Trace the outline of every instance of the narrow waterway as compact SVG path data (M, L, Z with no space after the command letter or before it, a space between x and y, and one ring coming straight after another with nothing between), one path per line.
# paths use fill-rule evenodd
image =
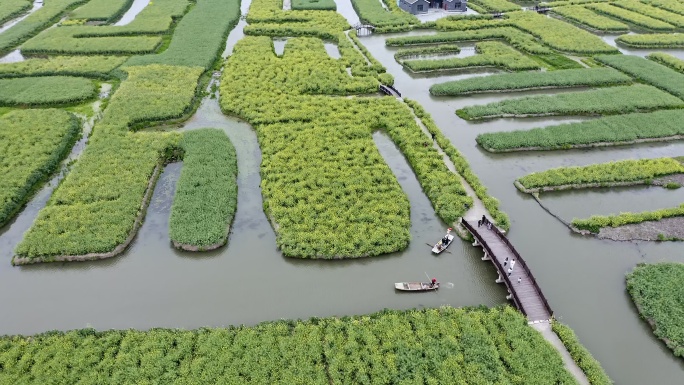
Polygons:
M134 0L130 7L116 23L113 24L116 26L124 26L128 24L133 21L138 14L152 1L150 0Z
M43 7L43 0L34 0L31 8L28 12L21 15L14 19L8 21L1 25L0 26L0 34L4 32L12 27L39 9Z

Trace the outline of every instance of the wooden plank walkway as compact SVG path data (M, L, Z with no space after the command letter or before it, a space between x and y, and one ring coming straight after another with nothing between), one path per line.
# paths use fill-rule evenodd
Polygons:
M495 282L505 284L510 294L507 298L513 300L515 305L528 319L531 324L550 320L553 313L541 290L524 260L504 235L493 225L490 229L485 225L478 227L477 220L470 220L462 219L461 223L475 238L474 246L482 246L485 254L482 260L491 260L500 275ZM509 271L512 260L516 261L509 275Z

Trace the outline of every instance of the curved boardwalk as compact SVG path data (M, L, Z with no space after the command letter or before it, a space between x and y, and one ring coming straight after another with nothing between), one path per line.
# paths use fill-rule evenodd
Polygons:
M507 298L513 300L515 305L528 319L529 323L536 323L548 321L552 318L553 312L527 265L523 259L504 235L493 225L490 230L486 225L478 226L477 220L471 220L461 219L461 223L475 238L474 246L483 246L485 256L481 259L492 261L499 275L496 282L505 284L510 294ZM512 260L516 260L513 269L508 275Z

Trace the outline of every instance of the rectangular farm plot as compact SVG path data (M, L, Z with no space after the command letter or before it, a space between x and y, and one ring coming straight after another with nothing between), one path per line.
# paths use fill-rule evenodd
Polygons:
M83 78L59 76L48 76L46 77L14 78L15 79L0 79L0 106L47 105L59 105L77 103L95 96L95 86L91 80Z
M617 42L631 47L640 48L675 48L684 47L684 34L680 33L661 33L657 34L631 34L619 36L616 40Z
M61 161L68 152L73 144L80 129L79 121L72 115L63 111L54 109L44 110L16 110L0 116L0 227L7 223L28 199L38 186L37 185L55 171Z
M88 3L78 8L70 14L70 19L83 19L91 21L104 21L109 22L121 17L131 5L134 0L90 0Z
M639 1L631 0L622 0L610 3L618 7L626 9L648 17L662 21L680 28L684 26L684 16L661 9Z
M684 108L684 102L680 99L656 88L648 85L635 84L631 86L622 86L548 96L544 95L513 99L492 103L481 106L470 106L456 111L460 117L469 120L486 119L502 117L523 117L561 115L587 115L618 114L644 111L666 108Z
M625 55L604 55L595 57L595 59L602 63L617 69L630 75L636 79L666 91L680 98L684 99L684 74L678 72L672 69L657 63L637 56Z
M677 28L671 24L622 8L613 5L602 3L590 4L586 6L586 7L595 11L635 25L644 28L656 31L673 31Z
M566 19L583 25L594 30L605 32L625 32L629 30L629 27L623 23L597 13L583 6L575 5L552 8L554 13L561 16Z
M0 25L7 21L19 16L23 13L31 9L32 4L32 0L0 0Z
M46 59L38 58L28 59L20 62L0 64L0 78L55 75L80 76L104 78L108 77L110 72L122 64L127 58L119 56L54 56Z

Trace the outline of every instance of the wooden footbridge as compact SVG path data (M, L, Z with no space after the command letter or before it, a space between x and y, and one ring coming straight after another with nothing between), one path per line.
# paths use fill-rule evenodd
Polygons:
M509 293L507 299L512 300L517 308L527 317L530 323L537 323L550 320L553 314L552 310L526 263L507 238L494 226L482 225L478 227L477 221L461 219L461 223L475 238L474 246L482 246L485 254L482 259L492 261L498 272L497 283L505 283ZM509 275L512 260L516 260L512 270Z

